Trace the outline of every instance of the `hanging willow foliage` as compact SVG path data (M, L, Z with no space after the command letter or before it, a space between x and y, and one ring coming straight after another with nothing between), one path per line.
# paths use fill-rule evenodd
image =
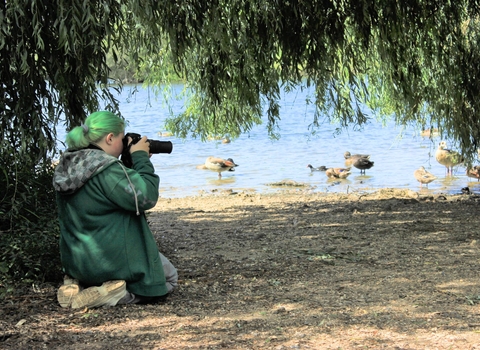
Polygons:
M160 25L167 35L177 69L201 98L194 101L197 105L196 114L186 113L169 121L170 128L183 135L188 131L203 130L213 120L217 129L241 132L261 115L263 102L267 105L270 132L274 130L275 123L280 116L278 105L279 88L314 84L316 88L316 113L312 116L313 126L322 117L344 126L364 125L369 119L362 111L362 104L370 105L379 117L393 116L398 124L415 124L438 127L444 135L456 140L465 155L475 155L480 140L479 105L479 5L477 1L377 1L359 0L330 1L300 0L280 1L218 0L209 2L189 1L167 1L158 8L158 17L165 19Z
M67 127L79 122L104 99L114 112L119 107L106 86L110 72L106 64L106 52L129 54L129 59L150 72L149 83L165 84L165 71L173 66L189 87L191 104L184 114L170 119L169 126L179 135L205 136L212 133L228 133L236 136L260 122L264 107L268 113L268 130L275 136L275 124L281 114L278 103L281 89L315 85L316 113L311 117L314 127L322 117L343 126L364 125L369 119L362 111L361 104L368 104L380 115L393 115L399 124L419 123L440 128L444 134L456 140L464 153L473 154L478 145L480 130L477 122L479 61L478 28L479 5L477 1L348 1L289 0L285 1L249 0L181 1L111 0L65 1L14 0L1 3L0 70L2 81L2 139L39 157L54 146L52 139L59 116L65 114Z

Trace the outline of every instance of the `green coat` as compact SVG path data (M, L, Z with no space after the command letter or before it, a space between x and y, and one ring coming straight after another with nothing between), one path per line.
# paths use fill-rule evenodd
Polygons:
M144 211L154 207L158 199L159 178L154 172L154 168L146 152L140 151L132 153L133 169L126 168L121 161L92 146L90 148L64 153L56 167L53 183L57 193L57 200L61 234L60 239L60 254L65 273L77 279L86 286L99 285L108 280L126 280L128 291L141 296L160 296L168 293L162 264L156 242L146 220Z

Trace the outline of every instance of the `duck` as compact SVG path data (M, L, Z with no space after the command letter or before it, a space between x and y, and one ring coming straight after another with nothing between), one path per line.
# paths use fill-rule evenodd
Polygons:
M355 162L354 161L353 166L358 169L359 169L361 174L366 174L366 169L369 169L373 167L374 166L374 162L366 158L360 158Z
M370 168L374 166L374 162L370 160L370 155L364 154L357 154L351 155L348 151L344 153L345 163L346 166L353 166L360 170L360 174L365 174L365 170Z
M240 166L234 162L232 158L225 159L211 156L206 159L206 160L204 165L206 169L217 172L218 174L218 178L221 179L222 177L221 173L225 171L234 171L235 167Z
M478 182L479 180L480 182L480 165L477 165L470 168L467 168L466 173L467 176L471 178L476 178Z
M422 166L415 170L414 173L414 177L420 182L420 186L421 188L424 183L428 189L428 184L438 178L429 172Z
M420 134L423 138L432 138L440 136L440 133L438 129L436 128L429 128L421 131Z
M352 168L348 167L346 168L330 168L326 169L326 176L330 178L334 178L345 179L351 174L350 169Z
M364 158L369 159L370 157L370 155L364 154L356 154L352 155L349 151L344 152L345 164L347 166L352 166L355 161L360 158Z
M326 171L327 169L327 167L322 165L323 166L315 167L314 167L310 164L308 164L307 167L310 168L311 172L318 171Z
M437 162L446 167L447 175L453 175L453 167L460 164L464 161L463 157L458 152L448 149L446 141L441 141L436 151L435 156Z

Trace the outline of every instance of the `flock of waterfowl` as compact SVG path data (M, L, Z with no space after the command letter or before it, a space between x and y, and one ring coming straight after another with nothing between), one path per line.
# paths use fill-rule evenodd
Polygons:
M328 178L339 179L346 179L351 173L352 167L359 169L361 174L365 174L367 170L374 166L374 162L370 159L370 155L366 154L352 154L348 151L344 153L345 167L330 167L323 166L315 167L310 164L306 165L312 172L316 171L320 171L324 172ZM459 152L448 149L446 141L441 141L435 153L435 158L438 163L446 167L446 176L453 176L453 167L463 163L464 159ZM218 173L219 180L222 178L222 172L227 171L235 171L235 167L239 166L230 158L225 159L217 157L209 156L204 163L196 168L210 170ZM428 184L438 178L422 166L414 171L414 177L420 183L420 187L425 184L428 189ZM466 175L471 178L475 178L480 182L480 164L467 169Z
M374 162L370 160L370 155L362 154L355 154L353 155L348 151L344 153L345 163L345 168L340 167L334 168L327 168L326 166L314 167L310 164L307 165L311 171L324 171L327 177L341 179L345 179L351 174L351 170L352 166L360 170L360 174L365 174L367 169L374 167Z
M331 178L346 179L351 173L351 168L352 166L360 170L360 174L365 174L365 170L373 167L374 162L370 160L370 155L362 154L357 154L351 155L351 153L347 151L344 155L346 168L327 168L326 166L314 167L310 164L307 165L311 171L324 171L327 177ZM458 165L464 162L464 159L458 152L448 149L446 141L441 141L435 153L435 158L438 163L446 167L446 172L447 176L453 176L453 167ZM420 187L425 184L428 189L428 184L438 178L422 166L414 171L414 178L420 183ZM466 175L471 178L475 178L480 182L480 164L466 169Z

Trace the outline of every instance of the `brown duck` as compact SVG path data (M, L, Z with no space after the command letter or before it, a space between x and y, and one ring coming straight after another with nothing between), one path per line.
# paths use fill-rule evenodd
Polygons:
M325 172L327 177L332 178L346 179L351 173L350 170L351 168L349 167L347 168L328 168Z
M420 186L421 188L424 183L428 189L428 184L438 178L429 172L422 166L421 167L414 171L414 177L420 182Z
M471 178L476 178L478 182L479 180L480 182L480 165L477 165L470 168L467 168L466 175Z

